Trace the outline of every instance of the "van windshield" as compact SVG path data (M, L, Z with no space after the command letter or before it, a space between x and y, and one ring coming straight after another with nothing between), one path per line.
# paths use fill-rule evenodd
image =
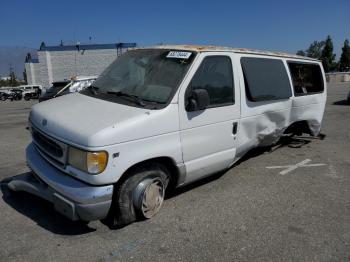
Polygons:
M175 51L160 49L146 49L144 50L135 50L129 51L114 61L87 90L80 93L98 98L134 106L157 109L165 107L170 101L177 89L190 66L195 56L195 52Z

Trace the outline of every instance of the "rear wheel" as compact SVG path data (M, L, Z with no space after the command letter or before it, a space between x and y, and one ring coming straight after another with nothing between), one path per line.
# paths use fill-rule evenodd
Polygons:
M113 198L111 211L105 222L107 222L109 226L116 227L122 227L137 220L148 219L156 215L160 210L164 199L165 191L169 182L170 177L167 169L163 165L156 163L148 163L141 166L137 167L130 171L126 178L121 181L119 185L116 186Z

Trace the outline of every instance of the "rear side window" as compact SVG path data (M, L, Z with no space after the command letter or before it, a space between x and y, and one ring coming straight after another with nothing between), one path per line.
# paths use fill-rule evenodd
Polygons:
M190 84L190 87L192 90L197 89L206 89L209 95L210 99L210 107L222 106L232 104L234 103L234 88L232 66L230 57L224 56L209 56L204 59L194 76Z
M247 98L251 101L255 102L272 100L289 99L292 95L291 88L287 73L284 65L282 60L274 59L259 58L245 57L241 57L241 63L242 67L245 81L245 86Z
M302 63L292 62L288 62L289 69L291 74L293 85L295 96L299 96L323 92L324 88L322 73L319 65L315 64Z

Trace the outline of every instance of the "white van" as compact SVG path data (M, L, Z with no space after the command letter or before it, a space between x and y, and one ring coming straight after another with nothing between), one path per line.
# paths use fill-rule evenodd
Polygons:
M56 210L71 219L88 221L102 219L116 226L122 226L140 218L150 218L159 211L167 188L185 185L221 170L229 168L248 151L254 147L272 145L286 132L299 133L308 133L315 136L319 135L326 102L326 84L321 61L288 54L219 47L177 46L161 46L152 48L137 49L127 52L110 65L94 83L86 90L35 105L30 113L29 120L33 141L26 149L27 163L34 172L12 180L8 185L13 191L26 191L48 200L53 203Z
M35 92L39 89L42 90L42 86L40 85L22 85L18 87L19 89L23 90L23 95L27 93L31 93Z

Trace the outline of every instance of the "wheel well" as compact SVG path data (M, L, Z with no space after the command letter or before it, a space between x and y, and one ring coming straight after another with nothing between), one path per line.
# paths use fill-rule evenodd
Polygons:
M170 181L168 187L168 188L172 188L175 187L179 178L179 170L175 163L175 162L172 158L168 157L156 157L158 158L154 158L150 159L137 163L130 167L125 171L121 177L118 182L124 180L132 170L133 170L140 167L140 166L145 165L152 163L158 163L162 165L166 168L170 175Z
M301 121L300 121L292 123L285 131L284 134L302 135L304 133L312 135L310 134L312 134L309 127L308 122L305 120Z

